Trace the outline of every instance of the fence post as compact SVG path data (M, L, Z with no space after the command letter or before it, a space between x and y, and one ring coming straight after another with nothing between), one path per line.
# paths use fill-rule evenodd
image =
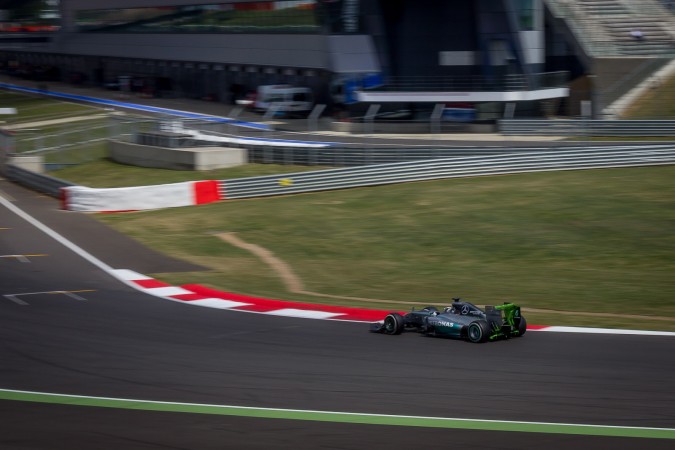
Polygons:
M307 120L308 126L308 131L312 132L318 130L318 120L321 115L326 108L326 104L317 104L310 113Z
M590 85L590 99L587 113L585 115L592 119L597 119L601 108L599 108L600 104L597 86L597 76L594 74L589 74L588 78ZM582 101L582 112L584 107Z
M512 102L510 102L505 104L504 112L503 117L505 119L513 119L515 114L516 104Z
M591 124L592 126L592 102L584 99L581 103L581 113L583 124L583 135L588 141L592 135Z
M230 112L228 116L230 120L227 124L227 128L228 132L230 135L234 135L234 126L235 128L234 122L236 122L243 111L243 108L240 106L235 106Z
M15 147L14 132L0 128L0 174L6 173L6 167L10 154L15 153Z
M364 118L364 124L367 124L367 129L365 130L366 134L374 134L374 127L373 123L374 119L378 112L381 106L380 104L374 104L370 105Z
M441 128L440 124L443 113L444 107L445 109L445 104L436 104L432 113L430 117L430 124L431 130L430 130L432 134L440 134Z
M281 110L281 104L277 103L272 103L267 110L263 116L263 120L268 121L275 117L277 113ZM267 130L268 137L274 134L274 129L275 128L271 127Z

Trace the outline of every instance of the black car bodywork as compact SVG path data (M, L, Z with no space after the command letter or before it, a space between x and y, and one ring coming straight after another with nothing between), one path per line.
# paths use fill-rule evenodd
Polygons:
M512 303L506 303L496 306L487 306L482 309L469 302L454 299L452 305L440 311L435 307L431 306L418 310L414 310L404 315L394 312L387 315L383 321L372 323L370 330L374 332L395 335L407 330L420 332L426 335L433 336L463 339L478 343L524 335L527 327L525 318L521 314L520 307Z

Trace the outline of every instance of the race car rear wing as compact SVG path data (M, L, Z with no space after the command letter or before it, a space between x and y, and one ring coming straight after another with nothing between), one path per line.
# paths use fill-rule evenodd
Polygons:
M505 302L504 304L495 306L489 305L485 305L486 318L492 329L501 328L505 331L517 330L520 322L521 315L521 311L519 306L512 303Z

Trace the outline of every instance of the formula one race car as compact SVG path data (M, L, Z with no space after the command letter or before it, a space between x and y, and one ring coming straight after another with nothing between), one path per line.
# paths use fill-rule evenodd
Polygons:
M464 339L477 343L525 335L527 325L525 318L521 314L520 307L512 303L506 303L496 306L487 306L483 310L470 303L454 297L452 305L440 311L435 307L429 306L419 310L414 310L404 315L394 312L387 315L383 321L372 323L370 331L380 333L395 335L407 330L417 331L429 336L446 337Z

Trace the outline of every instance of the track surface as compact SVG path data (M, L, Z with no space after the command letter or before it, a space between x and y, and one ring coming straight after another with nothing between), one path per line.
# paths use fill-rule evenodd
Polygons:
M582 335L530 332L525 338L480 345L409 335L395 337L369 334L363 324L275 317L186 306L153 298L121 284L0 205L0 255L47 255L0 258L0 388L7 389L164 401L259 407L501 420L669 428L675 427L674 339L658 337ZM188 448L192 449L251 448L410 448L424 441L424 448L448 448L448 443L468 449L613 448L672 448L673 440L399 427L142 411L5 401L0 401L0 449L85 448L110 449ZM195 269L152 252L83 215L58 211L56 202L0 180L0 194L113 267L148 272ZM49 291L71 291L67 293L36 294Z

